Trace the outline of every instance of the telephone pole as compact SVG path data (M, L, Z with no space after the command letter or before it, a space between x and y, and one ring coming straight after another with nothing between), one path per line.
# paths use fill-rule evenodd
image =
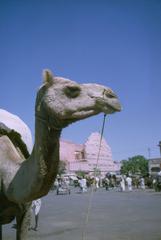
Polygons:
M161 155L161 141L158 142L160 143L156 146L159 146L160 152L160 157Z

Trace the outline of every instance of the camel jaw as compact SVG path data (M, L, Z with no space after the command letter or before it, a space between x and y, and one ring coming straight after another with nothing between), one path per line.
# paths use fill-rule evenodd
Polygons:
M111 114L115 113L116 112L120 112L121 110L121 106L119 102L118 101L116 105L116 103L112 105L106 104L103 106L99 104L98 103L98 107L95 109L84 109L71 113L70 114L70 119L69 117L67 118L64 117L62 120L63 124L64 122L63 126L68 126L68 125L77 121L85 119L96 115L100 113ZM100 108L101 106L101 110Z
M94 109L90 108L85 109L81 109L78 111L71 113L71 119L75 118L79 120L80 119L84 119L98 114L102 112L103 113L108 114L112 114L116 112L120 112L122 108L121 109L121 105L118 99L116 98L109 101L109 98L107 101L103 98L96 98L95 105Z
M100 101L99 99L98 104L99 105L100 103L101 112L105 113L106 114L111 114L116 112L120 112L122 109L120 102L119 103L118 99L115 99L110 102L108 100L107 104L103 103L102 105L102 100Z

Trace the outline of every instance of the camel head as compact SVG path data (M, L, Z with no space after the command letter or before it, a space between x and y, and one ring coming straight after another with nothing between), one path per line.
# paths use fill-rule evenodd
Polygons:
M72 123L79 120L98 114L102 112L106 114L110 114L121 110L121 106L118 99L116 94L109 88L101 85L95 84L79 84L71 80L60 77L55 76L48 70L44 70L43 78L44 84L40 88L37 95L36 105L35 109L36 117L40 118L48 122L49 125L59 129L63 128Z

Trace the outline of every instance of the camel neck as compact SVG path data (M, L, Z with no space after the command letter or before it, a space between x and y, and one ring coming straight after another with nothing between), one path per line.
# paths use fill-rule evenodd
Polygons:
M34 159L33 157L36 167L37 165L39 184L39 197L45 194L49 191L57 174L59 162L59 142L61 131L61 129L59 129L52 125L52 126L45 120L39 119L41 118L36 118L35 129L35 143L33 153L34 151ZM38 184L37 187L38 189Z
M33 150L31 156L25 161L21 165L8 189L7 193L8 199L14 202L20 202L18 203L28 202L41 197L47 194L51 188L52 185L57 174L58 167L59 161L59 141L61 130L55 130L52 126L45 122L40 119L36 119L35 126L35 142Z
M57 132L61 131L59 132L61 132L62 128L61 129L58 125L59 121L55 118L54 122L52 122L51 124L50 119L44 117L37 113L35 115L36 123L40 122L38 123L43 124L45 124L45 127L49 127L47 128L50 129L48 128L53 129Z
M45 164L48 169L47 170L52 166L53 162L55 163L56 159L57 158L59 158L59 141L61 132L60 128L59 130L54 128L46 122L43 121L39 119L36 119L35 128L35 141L33 153L34 155L34 159L38 159L38 161L36 162L40 163L43 158Z

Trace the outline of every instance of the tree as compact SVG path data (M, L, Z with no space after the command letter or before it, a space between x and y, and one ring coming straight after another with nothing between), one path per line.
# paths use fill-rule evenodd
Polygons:
M78 170L77 172L76 170L76 175L79 177L83 177L84 179L84 177L87 173L87 172L82 170Z
M145 176L148 174L148 161L144 156L138 155L133 157L132 157L127 160L123 160L122 162L121 171L122 174L126 175L130 173L132 174L136 174L140 175Z

